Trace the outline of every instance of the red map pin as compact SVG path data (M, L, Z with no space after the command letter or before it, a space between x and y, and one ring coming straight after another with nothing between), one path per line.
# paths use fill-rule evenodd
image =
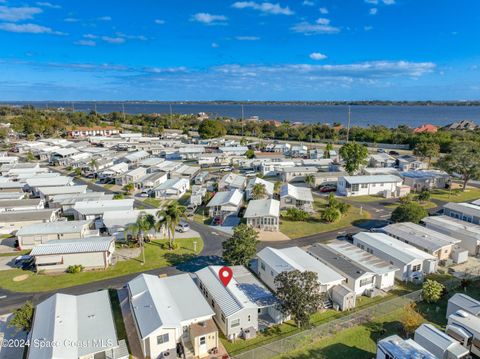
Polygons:
M233 276L232 268L225 266L219 269L219 277L224 286L226 287L229 283Z

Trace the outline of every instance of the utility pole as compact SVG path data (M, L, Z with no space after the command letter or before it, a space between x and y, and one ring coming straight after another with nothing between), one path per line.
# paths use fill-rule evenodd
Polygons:
M349 140L349 136L351 120L351 107L349 104L348 109L348 117L347 134L346 141L348 144Z

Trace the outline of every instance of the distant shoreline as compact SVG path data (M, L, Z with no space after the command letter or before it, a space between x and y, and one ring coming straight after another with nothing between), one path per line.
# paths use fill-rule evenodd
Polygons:
M128 100L124 101L108 100L101 101L89 100L36 100L32 101L0 101L0 105L16 105L43 104L47 103L56 104L81 103L88 104L140 104L181 105L268 105L305 106L480 106L480 100L460 101L383 101L379 100L363 101L277 101L233 101L227 100L205 101L159 101L137 100Z

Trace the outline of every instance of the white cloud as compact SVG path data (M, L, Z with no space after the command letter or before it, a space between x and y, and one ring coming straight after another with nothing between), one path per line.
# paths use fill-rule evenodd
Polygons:
M212 49L213 48L219 48L220 46L218 43L214 42L211 44Z
M23 24L7 23L2 23L0 26L0 30L9 32L22 33L43 34L66 35L66 34L62 32L56 31L48 27L30 23Z
M302 5L307 6L313 6L316 4L312 1L308 0L304 0L302 4Z
M365 0L365 3L377 5L375 4L378 4L378 0Z
M283 7L278 3L274 4L269 2L258 3L253 1L239 1L241 2L236 2L231 6L237 9L241 9L250 8L265 13L279 15L292 15L295 13L287 6Z
M165 20L159 19L157 19L153 21L156 22L154 23L161 25L165 24Z
M79 22L80 20L76 18L70 17L64 18L64 21L67 22Z
M84 38L93 39L97 39L98 37L97 35L91 34L84 34L83 36Z
M334 34L340 32L340 28L328 25L317 24L313 24L306 22L302 22L295 25L291 28L291 30L297 33L303 33L304 35L327 34Z
M61 8L61 6L59 5L53 4L49 2L36 2L36 5L43 7L45 7L57 9Z
M325 15L326 14L330 13L329 12L327 8L323 7L322 7L320 8L319 9L320 13Z
M387 5L392 5L396 3L395 0L383 0L383 3Z
M369 10L369 14L372 15L376 15L378 11L378 9L376 8L372 8Z
M318 52L314 52L309 55L310 58L314 60L322 60L327 59L327 56L324 54Z
M104 21L110 21L112 20L111 16L101 16L103 17L98 17L97 20Z
M34 15L44 12L40 8L36 7L16 7L0 6L0 20L15 22L17 21L33 19Z
M237 36L236 39L240 41L255 41L260 40L260 37L254 36Z
M120 37L102 36L101 39L106 42L112 44L121 44L125 42L126 41L125 38L121 37Z
M216 24L225 24L225 23L228 19L226 16L222 15L214 15L207 13L198 13L194 15L190 18L194 21L200 22L202 23L211 25Z
M373 26L364 26L364 30L366 31L370 31L373 30Z
M82 46L87 46L91 47L96 46L96 42L92 40L79 40L75 42L74 43L74 44Z
M320 18L318 19L317 19L316 23L319 24L324 25L328 25L330 24L330 20L326 18Z

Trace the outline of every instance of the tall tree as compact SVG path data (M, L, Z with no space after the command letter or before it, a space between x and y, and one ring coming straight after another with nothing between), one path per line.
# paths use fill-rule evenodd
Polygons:
M266 187L263 183L258 183L254 185L252 189L252 199L256 200L265 198L267 196L267 192Z
M315 177L311 174L309 174L305 176L305 182L308 186L312 188L313 187L315 182Z
M34 307L31 301L26 301L24 305L20 308L16 309L13 314L13 318L9 321L8 327L15 327L16 331L24 331L28 332L31 330L33 319Z
M156 215L159 220L157 223L157 228L159 231L163 225L166 228L169 240L169 245L170 249L174 249L175 229L182 219L187 220L186 213L186 207L180 205L176 202L172 202L165 210L158 211Z
M451 149L451 152L442 158L438 165L450 174L456 173L461 175L463 182L463 190L465 190L468 183L471 179L476 179L480 178L480 146L477 142L469 141L458 142L453 145Z
M215 138L225 136L227 131L224 125L221 121L217 120L206 119L200 123L198 131L201 137L205 139Z
M235 227L233 236L222 243L224 260L231 265L248 265L251 259L255 257L258 242L258 233L251 227L245 224L241 224Z
M341 147L339 152L342 158L345 163L345 168L348 173L352 175L358 171L362 165L364 165L367 163L368 151L366 147L362 145L355 142L351 142L346 144Z
M154 228L155 224L155 218L153 215L145 213L146 212L141 212L138 216L136 222L128 226L126 230L127 234L129 232L135 237L136 237L140 244L142 251L142 263L145 263L145 258L144 247L145 237L147 232Z
M428 216L427 210L418 203L414 201L408 202L400 205L392 212L391 219L394 222L409 222L418 223L424 218Z
M302 272L298 270L280 272L275 279L275 285L277 289L276 293L278 300L279 298L282 313L286 316L290 315L293 319L298 327L304 328L309 326L310 316L319 310L324 299L325 295L320 292L320 285L318 282L318 276L316 273L309 271Z
M407 337L417 329L424 321L423 317L417 312L415 303L405 304L402 315L400 316L400 320L405 333Z
M123 188L123 189L126 193L126 194L130 195L135 189L135 187L133 183L130 183L126 184Z
M421 140L415 147L413 153L417 156L421 157L423 159L428 159L428 168L430 168L432 159L433 158L438 156L440 152L440 145L432 140Z

